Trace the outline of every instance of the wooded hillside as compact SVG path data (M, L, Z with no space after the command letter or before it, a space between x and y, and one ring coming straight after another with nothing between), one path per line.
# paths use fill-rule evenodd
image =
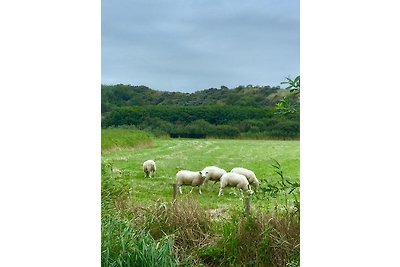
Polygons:
M277 114L275 107L276 103L288 94L288 90L277 87L263 86L241 86L231 89L224 86L197 91L193 93L171 92L166 92L154 90L145 86L120 85L102 85L102 128L109 127L127 126L149 131L157 135L165 135L173 137L181 137L202 138L209 137L284 138L298 138L300 130L299 114Z

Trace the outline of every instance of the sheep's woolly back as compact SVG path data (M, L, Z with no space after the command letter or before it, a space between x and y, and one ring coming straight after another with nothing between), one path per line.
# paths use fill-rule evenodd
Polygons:
M152 160L146 160L143 164L143 170L149 172L151 171L154 172L156 171L156 165L154 161Z
M236 187L243 190L243 191L247 191L250 189L248 180L247 179L245 176L237 173L230 172L225 174L221 177L220 184L222 185L219 187L223 188L227 186L232 187Z
M208 166L204 168L202 172L205 173L206 173L206 181L210 180L215 181L219 181L222 176L223 175L227 173L224 169L214 166Z
M258 187L259 186L259 182L254 172L248 169L240 167L236 167L231 170L231 172L240 174L245 176L246 177L250 184L254 184L255 185Z
M143 171L145 175L145 177L152 177L154 174L156 170L156 165L154 161L152 160L148 160L143 163Z
M188 185L197 186L202 184L204 180L204 179L200 173L201 172L197 171L180 170L176 175L177 184L180 186L181 185Z

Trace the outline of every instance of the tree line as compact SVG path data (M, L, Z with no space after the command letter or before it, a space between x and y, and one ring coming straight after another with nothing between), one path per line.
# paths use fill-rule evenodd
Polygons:
M136 86L119 84L115 85L101 85L101 107L102 115L119 107L130 106L164 105L169 106L175 105L180 106L222 105L242 106L263 107L273 107L283 96L287 94L287 90L281 89L278 85L277 87L263 86L252 86L254 85L241 86L231 89L225 86L218 88L211 88L190 93L176 92L170 92L154 90L145 86Z
M217 137L238 137L261 138L265 137L284 138L298 138L300 129L299 118L299 114L289 114L281 115L276 113L274 108L264 108L240 106L153 106L134 106L117 108L102 118L102 127L115 127L128 125L135 128L150 131L158 135L168 135L172 137L185 137L194 138Z
M246 85L230 89L224 86L197 91L193 93L169 92L154 90L145 86L135 86L122 84L101 86L101 97L102 127L129 127L149 131L160 136L199 138L213 137L222 138L235 138L239 137L252 138L298 138L300 134L299 101L300 76L293 80L288 78L283 84L288 84L289 88L283 89L278 87Z

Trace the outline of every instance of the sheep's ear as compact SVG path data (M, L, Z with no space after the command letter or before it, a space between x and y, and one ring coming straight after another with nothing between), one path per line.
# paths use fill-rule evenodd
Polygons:
M199 171L199 174L202 175L202 173L203 172Z

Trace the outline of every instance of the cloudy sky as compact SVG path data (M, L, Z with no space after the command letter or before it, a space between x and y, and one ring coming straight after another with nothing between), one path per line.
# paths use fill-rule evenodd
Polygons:
M251 0L247 1L229 0L102 0L102 84L118 84L145 85L155 89L167 91L182 91L189 92L224 85L231 88L240 85L278 85L288 76L293 78L300 74L299 41L300 36L299 19L299 0Z

